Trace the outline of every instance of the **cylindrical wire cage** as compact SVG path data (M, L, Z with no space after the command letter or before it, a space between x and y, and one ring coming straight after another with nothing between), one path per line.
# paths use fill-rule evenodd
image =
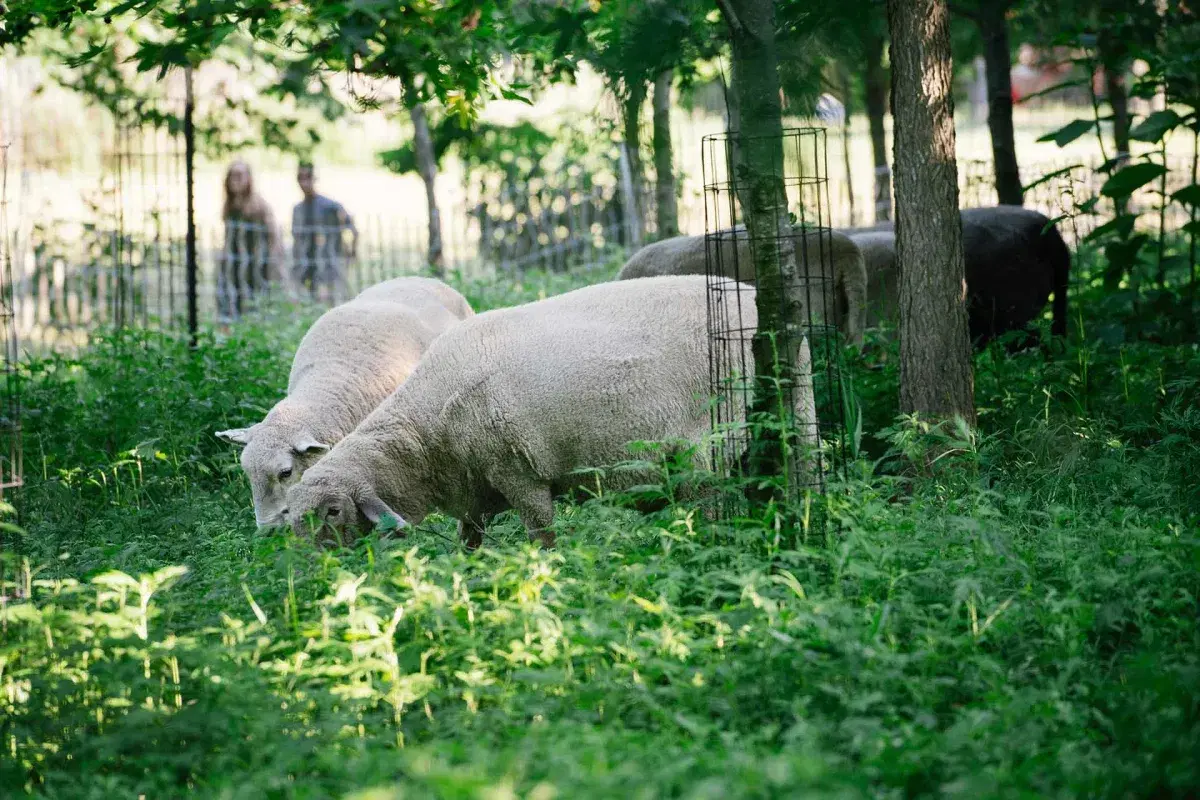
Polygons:
M764 426L775 426L794 456L777 479L790 502L825 493L829 478L844 468L847 388L842 377L840 323L847 313L842 274L855 249L839 249L845 238L832 231L824 129L817 128L785 129L780 143L766 143L776 155L775 173L784 191L765 211L778 220L767 237L746 224L744 205L747 188L738 150L763 146L764 142L731 132L704 137L702 163L704 183L712 419L714 430L713 469L732 484L745 486L763 476L751 476L747 455L754 437L764 435ZM773 420L749 413L762 377L755 378L753 349L760 313L772 311L763 304L771 297L781 304L776 315L792 324L770 335L777 361L791 360L792 381L779 387L780 408L774 409ZM771 284L758 275L755 267L764 257L780 265L779 283ZM742 493L733 492L722 506L726 516L737 516L747 509Z
M23 484L23 467L21 433L21 385L18 367L19 357L16 323L13 308L12 244L8 218L9 201L8 186L9 146L0 142L0 341L3 351L3 362L0 368L0 500L11 503L14 491Z

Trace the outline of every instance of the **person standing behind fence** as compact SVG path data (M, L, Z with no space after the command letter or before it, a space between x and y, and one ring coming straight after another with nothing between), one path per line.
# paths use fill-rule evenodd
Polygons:
M223 250L218 261L218 314L225 319L240 317L250 302L273 282L281 279L282 243L279 228L271 208L255 190L251 170L243 160L235 160L226 172L223 216L225 231Z
M316 192L314 167L311 163L303 162L298 167L297 180L305 198L294 208L292 222L293 250L293 275L299 286L307 286L313 299L317 299L322 285L328 287L331 294L330 301L336 302L348 295L344 268L347 261L356 257L358 233L352 217L341 204ZM348 246L345 240L347 232L350 239Z

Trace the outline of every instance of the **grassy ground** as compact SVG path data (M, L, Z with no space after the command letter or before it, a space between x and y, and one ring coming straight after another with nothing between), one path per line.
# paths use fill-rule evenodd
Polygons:
M26 384L26 489L21 497L23 534L5 529L0 617L0 788L50 797L356 797L528 797L1031 796L1192 796L1200 784L1200 402L1200 354L1195 345L1121 343L1081 288L1081 330L1064 355L982 353L976 361L980 426L926 471L924 453L942 443L895 415L895 353L879 348L855 365L864 429L863 456L830 495L836 527L784 536L755 520L712 526L680 507L646 518L606 500L562 509L558 550L530 549L513 518L499 519L484 550L468 557L454 545L450 520L433 519L401 542L369 538L352 549L321 552L287 535L257 536L236 457L209 432L249 422L277 399L305 319L279 319L224 340L206 338L196 354L159 335L108 338L76 358L31 363ZM531 277L520 285L474 284L465 290L481 309L561 291L583 278Z

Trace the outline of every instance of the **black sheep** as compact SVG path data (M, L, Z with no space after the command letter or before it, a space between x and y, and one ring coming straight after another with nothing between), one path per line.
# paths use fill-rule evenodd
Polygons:
M1067 329L1067 290L1071 259L1069 250L1058 231L1042 213L1018 206L1003 205L992 207L961 210L968 303L969 334L977 348L1006 333L1022 330L1042 312L1048 299L1054 294L1052 334L1065 337ZM891 261L879 250L888 246L877 234L891 229L890 223L867 228L844 231L853 239L876 252L863 254L868 270L868 306L873 309L893 310L898 308L898 298L889 296L898 290L898 280L888 280L888 273L894 270L894 237L891 241Z

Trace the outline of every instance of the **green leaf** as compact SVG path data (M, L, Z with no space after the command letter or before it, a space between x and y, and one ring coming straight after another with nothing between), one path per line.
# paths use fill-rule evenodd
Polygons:
M1059 176L1066 175L1077 169L1081 168L1085 165L1079 164L1074 164L1069 166L1053 171L1022 187L1023 191L1028 191Z
M1088 78L1079 78L1065 81L1055 84L1039 91L1024 95L1018 100L1018 103L1026 103L1032 100L1056 93L1069 88L1079 86L1088 86Z
M1129 134L1130 138L1134 140L1153 143L1159 143L1167 133L1181 123L1182 119L1175 111L1168 109L1154 112L1134 127Z
M398 530L403 527L400 523L397 517L389 513L386 513L381 516L379 521L376 526L376 530L386 533L391 531Z
M139 588L139 582L127 574L117 570L112 570L94 577L90 580L93 584L115 588L121 587L134 588Z
M161 568L150 575L150 582L155 591L159 591L172 585L180 578L187 574L189 570L186 566L178 565L173 565Z
M1126 241L1118 241L1110 242L1104 249L1105 257L1112 264L1128 267L1136 263L1139 253L1148 241L1148 236L1144 234L1139 234Z
M1095 228L1085 237L1085 241L1095 241L1115 232L1119 239L1127 238L1132 231L1136 219L1134 215L1125 214L1115 218Z
M127 12L137 9L139 13L143 12L144 8L154 4L146 0L128 0L110 9L106 12L106 16L110 18L122 16Z
M1057 130L1040 137L1037 142L1054 141L1059 147L1063 147L1095 129L1095 120L1078 119Z
M1200 184L1192 184L1181 189L1175 192L1171 195L1174 200L1181 203L1195 207L1200 207Z
M533 100L529 97L528 92L523 92L516 89L506 89L502 88L499 95L506 100L514 100L518 102L526 104L526 106L533 106Z
M1166 170L1163 165L1147 162L1130 165L1122 169L1107 180L1101 189L1101 194L1108 197L1121 198L1130 196L1136 190L1165 174Z

